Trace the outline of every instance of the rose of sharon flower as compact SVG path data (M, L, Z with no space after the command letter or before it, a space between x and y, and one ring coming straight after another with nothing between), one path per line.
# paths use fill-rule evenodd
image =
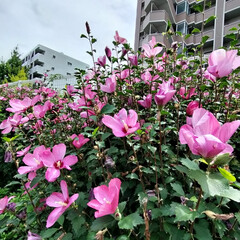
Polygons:
M116 79L116 75L112 75L111 77L106 79L105 84L106 85L100 84L100 89L104 92L111 93L115 92L117 84Z
M43 167L42 159L41 158L40 154L48 149L44 148L46 147L42 145L43 146L36 147L33 152L33 154L29 153L28 153L24 156L23 161L27 166L22 166L18 168L18 170L19 174L23 174L38 170L39 169Z
M28 232L28 236L27 240L42 240L41 236L38 235L38 234L30 232L29 230Z
M73 155L69 155L64 158L66 151L66 145L62 143L61 144L55 145L52 150L52 153L49 149L41 153L42 163L43 161L44 166L48 167L48 168L45 174L46 179L50 182L54 182L60 175L60 169L66 169L71 170L70 166L75 165L78 161L78 160L77 156Z
M73 196L69 197L68 189L67 184L63 179L60 183L62 193L57 192L53 192L46 200L46 204L51 207L55 207L55 208L50 214L48 217L46 227L48 228L52 226L58 219L69 207L74 201L78 198L79 194L74 194Z
M119 199L119 195L121 183L120 179L116 178L113 178L109 183L108 187L105 185L99 186L93 189L95 199L94 199L87 203L88 206L97 210L95 213L95 218L98 218L106 215L113 214L114 214L118 206Z
M78 149L79 149L86 143L91 139L87 138L83 138L85 137L81 134L78 135L74 134L69 137L73 140L72 144Z
M220 154L229 153L230 155L233 151L233 149L227 142L237 129L240 124L240 120L235 121L226 123L221 126L217 119L213 115L212 113L202 108L197 108L199 109L194 110L192 117L187 119L187 123L180 128L179 137L181 144L188 144L189 147L193 154L201 156L206 159L211 159Z
M2 214L6 208L10 200L16 196L13 196L9 198L6 196L5 197L0 199L0 214Z
M159 91L156 94L154 98L155 101L158 106L163 106L167 104L172 98L176 91L176 90L173 89L173 86L172 86L170 81L166 82L162 81L164 82L160 85Z
M231 50L227 51L223 49L219 49L214 51L210 54L208 61L209 66L207 69L208 72L216 77L221 78L225 76L228 76L232 71L240 66L240 56L237 56L237 50Z
M138 103L139 104L145 108L151 108L152 100L152 94L148 94L145 98L144 96L144 100L141 100L137 101Z
M127 43L127 40L124 38L120 37L118 31L116 31L115 34L114 38L117 43L119 44L123 44Z
M129 110L129 114L127 116L127 112L124 108L120 110L119 113L114 115L114 117L108 116L110 115L105 115L102 120L103 124L112 129L113 133L116 137L123 137L131 134L138 130L140 127L139 121L138 123L137 121L138 117L137 113L133 110Z
M199 109L199 102L197 101L191 101L188 105L186 111L187 115L192 116L194 109L195 111L198 107Z

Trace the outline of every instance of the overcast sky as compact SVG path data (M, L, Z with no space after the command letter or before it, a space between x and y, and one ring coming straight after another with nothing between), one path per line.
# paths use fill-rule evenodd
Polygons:
M89 55L84 52L89 49L89 45L87 39L80 39L80 35L86 32L85 27L85 22L88 21L90 25L92 33L97 40L95 47L97 51L96 57L104 54L104 50L105 46L112 47L113 36L115 35L115 31L118 30L120 36L125 37L133 48L134 40L135 24L137 0L0 0L0 29L1 33L0 40L0 60L6 61L10 56L11 51L18 45L19 51L23 57L31 51L37 44L41 44L60 52L87 63L91 65L91 59Z

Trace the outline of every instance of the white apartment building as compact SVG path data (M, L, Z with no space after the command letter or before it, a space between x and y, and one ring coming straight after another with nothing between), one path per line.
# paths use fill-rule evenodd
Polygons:
M28 77L31 79L41 78L45 75L43 74L46 73L49 75L59 74L63 77L74 77L75 68L84 69L88 68L90 66L89 65L85 63L68 56L62 53L49 48L39 44L28 54L23 58L23 64L21 65L28 67L30 76Z

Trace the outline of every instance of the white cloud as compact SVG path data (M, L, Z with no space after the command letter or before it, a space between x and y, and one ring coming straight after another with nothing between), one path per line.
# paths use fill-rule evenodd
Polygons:
M95 46L97 50L97 56L103 55L105 46L111 47L115 30L119 31L120 36L125 37L131 43L132 48L134 41L136 10L137 0L90 0L86 1L74 0L11 0L11 4L8 0L0 0L0 22L1 34L0 57L6 60L10 57L10 53L18 44L20 52L24 55L28 53L33 48L38 44L42 44L55 50L63 52L70 56L85 62L91 63L91 58L85 52L90 49L86 39L80 39L81 33L85 33L85 22L88 21L90 25L92 33L98 41Z

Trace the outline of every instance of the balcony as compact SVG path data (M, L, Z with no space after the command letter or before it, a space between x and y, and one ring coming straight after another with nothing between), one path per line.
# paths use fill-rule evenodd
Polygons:
M142 24L143 26L143 30L145 30L150 23L162 23L160 22L164 23L165 26L169 18L168 15L165 10L157 10L155 11L149 12L149 13L145 18Z
M240 7L239 0L230 0L226 2L225 7L225 12L229 12L233 10L239 9Z
M229 31L230 29L234 27L238 29L239 29L239 26L238 25L240 24L240 20L238 21L236 21L227 25L224 26L224 36L231 33L235 33L238 31Z

